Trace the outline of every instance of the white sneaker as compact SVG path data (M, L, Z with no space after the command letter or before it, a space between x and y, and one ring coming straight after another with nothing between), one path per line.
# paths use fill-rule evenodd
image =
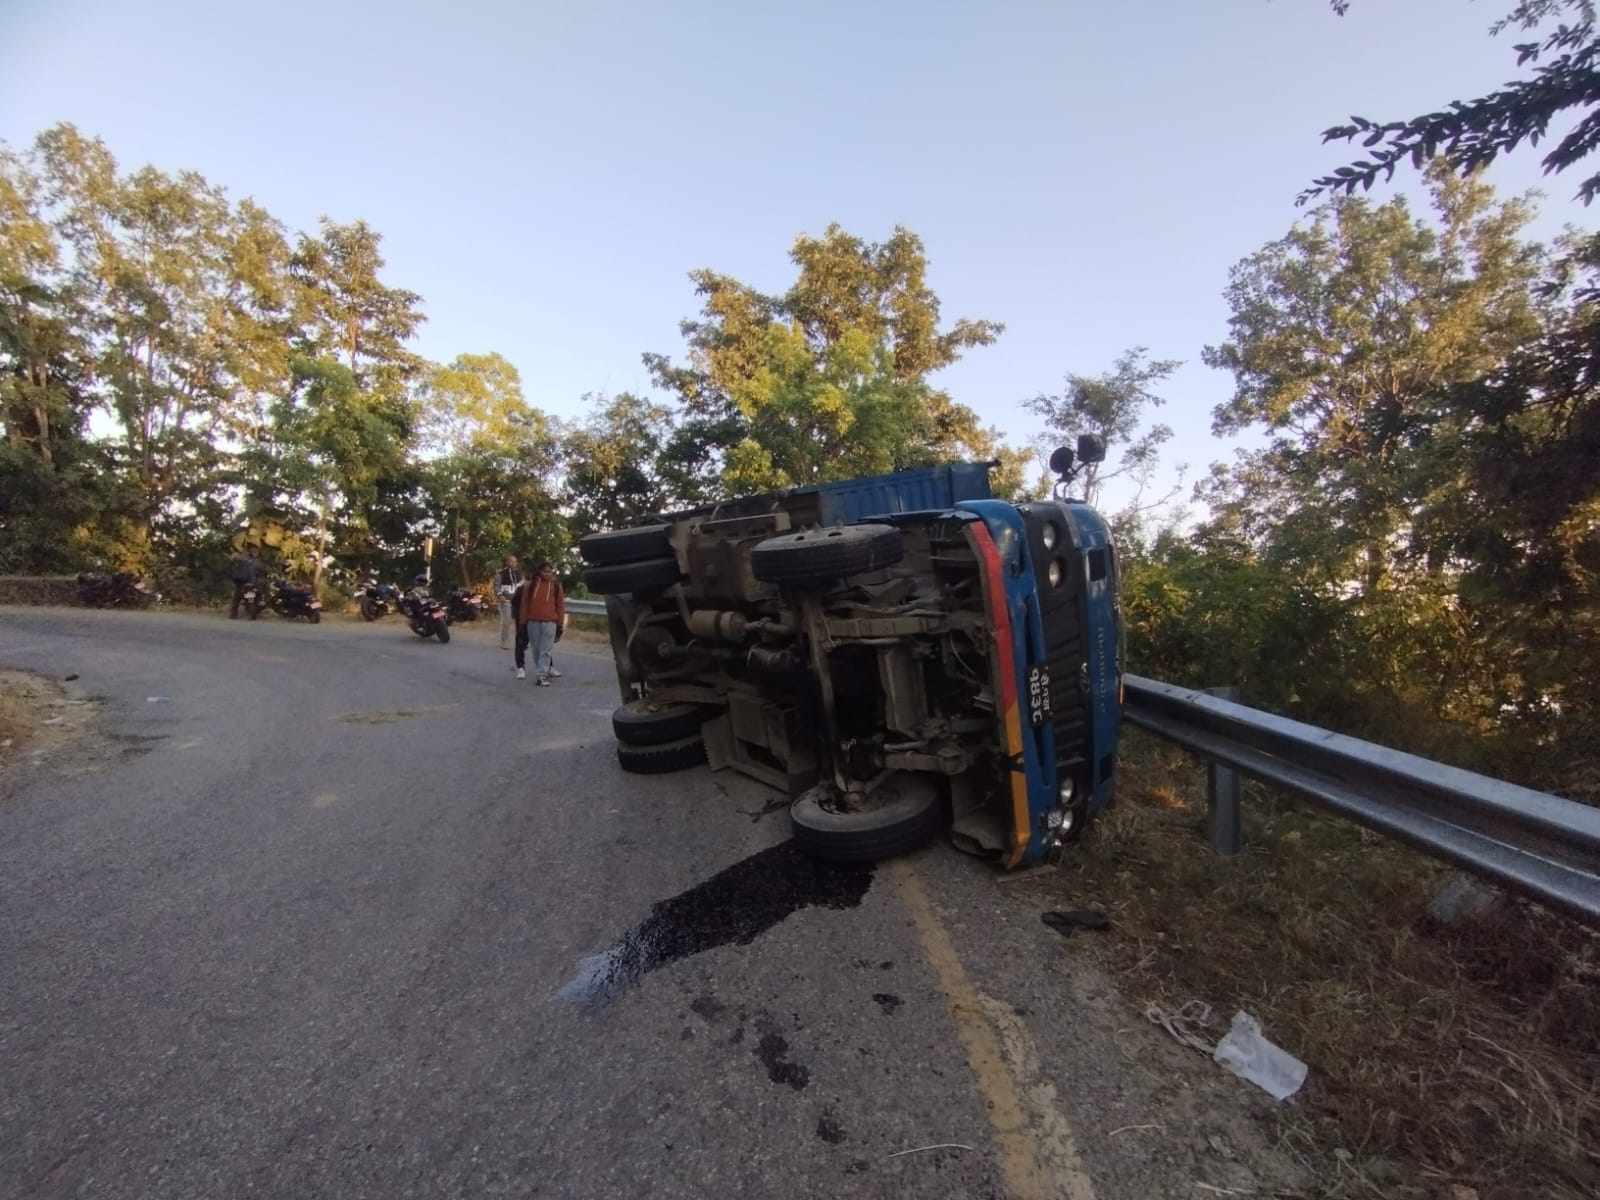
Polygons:
M543 687L547 687L551 686L549 679L541 676L537 681L537 686Z
M552 666L548 672L548 677L553 679L562 677L562 673L557 669Z
M515 671L515 677L520 680L526 678L526 671L522 668L517 668Z

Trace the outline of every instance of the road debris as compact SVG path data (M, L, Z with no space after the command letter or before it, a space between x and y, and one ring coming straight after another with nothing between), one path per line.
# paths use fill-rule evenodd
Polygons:
M1214 1060L1237 1075L1255 1084L1281 1102L1291 1096L1304 1084L1308 1071L1307 1064L1263 1037L1258 1019L1251 1014L1241 1011L1235 1015L1229 1031L1218 1044L1213 1054Z
M1098 910L1052 910L1041 914L1041 921L1068 938L1078 929L1100 931L1109 930L1111 926L1110 918L1103 912Z
M971 1151L975 1148L967 1144L954 1143L940 1143L897 1152L884 1156L888 1159L938 1149L951 1148Z
M1154 1002L1148 1004L1145 1011L1147 1019L1163 1028L1178 1042L1209 1056L1214 1053L1215 1045L1195 1031L1196 1027L1203 1028L1210 1024L1212 1011L1210 1005L1196 999L1189 1001L1176 1011L1170 1013Z

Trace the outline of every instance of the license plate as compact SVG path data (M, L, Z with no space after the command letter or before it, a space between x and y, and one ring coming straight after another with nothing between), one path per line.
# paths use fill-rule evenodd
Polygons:
M1044 667L1036 666L1029 670L1027 679L1029 712L1032 725L1036 727L1043 725L1051 717L1050 680L1048 672Z
M323 605L319 602L314 602L311 602L309 607L313 609L320 609Z

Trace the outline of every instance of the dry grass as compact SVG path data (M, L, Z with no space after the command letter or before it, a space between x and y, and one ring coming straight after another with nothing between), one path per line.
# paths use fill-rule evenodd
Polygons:
M0 767L13 762L32 749L46 747L76 733L83 721L82 713L66 707L64 691L59 685L34 674L0 668Z
M23 750L33 731L35 724L31 709L24 696L4 678L0 678L0 763L15 756Z
M1214 1039L1237 1008L1257 1013L1268 1036L1306 1061L1312 1070L1305 1091L1283 1110L1283 1137L1319 1172L1325 1196L1435 1197L1457 1184L1475 1188L1483 1199L1600 1196L1600 940L1567 920L1518 902L1462 928L1441 928L1426 916L1426 904L1447 876L1445 868L1373 834L1247 784L1245 854L1231 861L1214 856L1203 841L1204 771L1181 753L1136 732L1127 742L1119 803L1058 877L1079 904L1094 898L1112 913L1115 935L1095 942L1121 977L1130 1002L1205 1000L1221 1017Z

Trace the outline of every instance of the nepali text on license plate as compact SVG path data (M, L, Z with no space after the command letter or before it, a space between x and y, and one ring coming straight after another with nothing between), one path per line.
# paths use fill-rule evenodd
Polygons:
M1036 727L1045 723L1051 717L1050 681L1048 672L1044 667L1036 666L1029 670L1027 679L1028 691L1028 702L1031 724Z

